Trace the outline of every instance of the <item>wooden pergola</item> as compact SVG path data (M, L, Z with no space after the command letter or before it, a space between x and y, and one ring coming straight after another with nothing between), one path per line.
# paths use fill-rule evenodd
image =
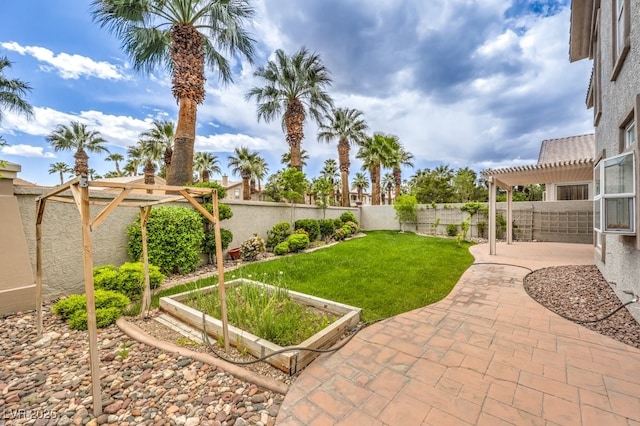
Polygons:
M224 266L222 253L217 190L209 188L103 182L89 181L86 176L80 176L55 188L47 194L36 199L36 316L38 337L42 335L42 305L43 301L42 288L42 225L46 203L50 201L69 203L73 203L77 206L81 218L84 282L86 296L87 318L93 402L93 412L96 417L102 414L102 408L96 323L93 272L93 257L91 231L97 227L119 206L136 207L140 208L144 277L145 283L142 301L141 315L147 315L151 305L151 296L148 261L146 224L153 206L181 200L185 200L214 224L214 232L216 244L216 261L218 266L219 294L221 302L225 350L229 349L224 278ZM144 190L149 193L160 191L168 195L159 200L147 201L124 201L133 190ZM117 192L112 200L108 201L89 200L89 187L113 189ZM209 213L193 196L211 195L213 205L213 214ZM89 205L100 205L105 206L95 217L91 218ZM70 190L72 197L60 195Z
M489 224L488 222L490 255L496 255L496 188L507 190L507 217L506 242L511 245L513 241L513 221L512 206L513 187L534 184L548 184L556 182L574 182L589 181L593 179L593 171L594 161L590 159L562 161L553 163L511 167L501 169L487 170L482 173L489 185Z

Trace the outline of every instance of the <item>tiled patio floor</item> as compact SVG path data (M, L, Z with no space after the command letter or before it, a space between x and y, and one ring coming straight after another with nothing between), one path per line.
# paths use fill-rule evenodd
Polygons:
M563 319L549 311L530 298L523 289L522 280L529 270L514 266L478 264L468 269L448 297L438 303L394 317L366 328L338 352L321 356L304 371L287 394L277 420L278 425L482 425L640 425L640 351ZM591 246L550 243L516 243L510 246L498 244L498 256L488 256L488 245L471 247L477 262L501 262L535 268L566 264L593 264Z

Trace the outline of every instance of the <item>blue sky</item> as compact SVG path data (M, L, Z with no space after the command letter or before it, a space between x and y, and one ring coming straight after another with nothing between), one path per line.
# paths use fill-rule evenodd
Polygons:
M303 46L318 53L332 73L333 83L329 91L337 106L361 109L371 130L395 134L415 158L415 168L404 170L404 177L410 177L416 169L441 165L482 169L536 163L541 140L593 132L592 115L584 106L591 65L588 61L569 64L568 55L570 11L568 1L485 0L317 0L253 0L257 18L249 30L259 44L254 65L234 60L234 84L221 86L216 74L208 74L206 100L199 108L196 150L216 153L225 173L228 155L238 146L247 146L267 158L270 174L281 168L280 157L288 148L279 122L257 122L255 103L243 100L248 88L260 84L252 74L256 67L266 63L276 48L291 54ZM135 144L154 118L177 120L177 105L171 94L170 77L160 69L150 76L134 72L117 39L92 21L87 0L34 0L2 3L3 24L0 28L0 53L14 63L4 75L28 82L34 88L27 99L35 107L35 118L29 121L8 112L0 125L0 133L11 145L0 150L0 158L23 165L19 177L45 186L59 183L57 174L48 174L49 165L60 160L73 165L72 153L54 152L44 139L57 125L82 120L108 140L108 150L126 155L126 147ZM327 158L337 159L336 145L317 142L317 125L307 121L303 146L311 156L305 171L310 178L316 176ZM102 174L115 168L100 154L90 154L90 166ZM351 176L361 168L352 148Z

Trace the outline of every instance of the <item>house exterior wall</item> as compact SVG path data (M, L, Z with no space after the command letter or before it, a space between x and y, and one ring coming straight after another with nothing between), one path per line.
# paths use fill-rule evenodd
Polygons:
M600 78L594 82L593 93L601 93L601 105L595 104L594 114L601 110L600 118L595 121L596 161L600 155L604 158L630 151L635 152L635 170L636 192L635 204L636 236L624 236L607 233L602 234L602 245L596 244L595 257L596 264L607 281L609 281L621 301L627 301L631 297L622 291L632 291L636 294L640 294L640 282L637 278L640 274L640 234L637 230L640 224L640 207L638 193L640 186L640 177L638 149L638 118L640 114L640 1L630 0L626 4L630 9L630 49L616 78L612 81L614 66L614 52L613 39L614 23L612 9L612 0L602 0L600 4L599 37L599 47L595 55L595 67L601 66ZM636 143L628 148L622 148L622 127L631 114L634 114L636 123ZM631 304L628 311L640 322L640 304Z

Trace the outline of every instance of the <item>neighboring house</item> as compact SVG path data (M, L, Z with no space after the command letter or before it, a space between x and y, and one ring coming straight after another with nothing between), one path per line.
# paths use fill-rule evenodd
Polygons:
M640 274L640 206L637 192L640 176L638 153L639 132L637 119L640 112L640 2L636 0L573 0L571 8L570 62L588 59L593 61L593 68L587 96L587 107L593 109L594 117L596 154L594 169L594 240L596 264L608 282L615 283L613 288L623 302L630 298L624 291L640 294L640 282L637 278ZM636 303L628 310L640 321L640 307Z
M595 134L587 134L576 136L545 140L542 142L537 164L539 166L557 164L566 164L571 162L580 161L587 163L593 161L595 149ZM545 183L544 201L588 200L593 198L592 181L591 176L589 179L581 181L563 182L549 182Z
M227 192L226 197L221 200L242 200L242 181L229 181L227 175L222 175L222 181L214 180L214 182L219 184L225 188Z

